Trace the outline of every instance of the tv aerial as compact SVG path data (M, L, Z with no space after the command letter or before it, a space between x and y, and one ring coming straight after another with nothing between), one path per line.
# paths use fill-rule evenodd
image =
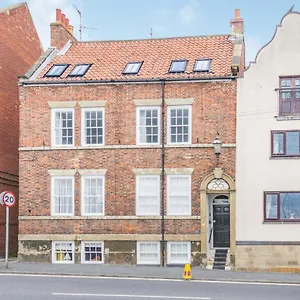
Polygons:
M82 26L82 14L80 10L74 5L76 4L73 4L73 5L78 13L80 22L79 27L80 42L82 39L82 29L89 29L96 30L99 28L90 27Z

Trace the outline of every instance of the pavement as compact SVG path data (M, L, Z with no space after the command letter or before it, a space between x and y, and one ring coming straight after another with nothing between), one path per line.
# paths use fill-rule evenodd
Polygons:
M0 260L0 274L13 274L58 275L83 276L117 277L134 278L145 278L168 279L182 279L183 275L183 267L172 267L150 266L107 265L87 264L62 264L40 263L33 263L13 261L9 261L8 269L6 268L5 261ZM226 281L239 282L250 282L275 283L300 284L300 274L287 273L255 272L243 272L219 270L212 270L196 267L192 267L192 280Z

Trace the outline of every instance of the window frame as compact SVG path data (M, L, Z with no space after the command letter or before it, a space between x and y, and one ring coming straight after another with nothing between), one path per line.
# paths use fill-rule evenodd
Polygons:
M81 215L84 216L104 216L105 214L105 175L99 175L95 174L97 175L81 175ZM97 178L101 178L103 183L102 191L103 205L103 213L86 213L85 210L85 202L84 197L85 197L84 193L85 189L85 179L99 179Z
M75 143L75 109L73 108L51 108L51 146L54 147L61 148L70 147L74 147ZM66 113L71 112L72 112L72 144L56 144L56 134L55 130L56 126L55 127L56 119L56 112Z
M206 72L210 72L211 68L212 59L208 58L203 58L199 59L196 59L194 65L193 71L199 73L197 72L201 73ZM197 71L196 66L199 61L208 61L208 69L202 70L198 70Z
M81 263L84 264L104 264L105 256L105 254L104 241L81 241ZM101 250L102 256L102 260L100 261L87 261L85 258L85 244L87 244L88 243L97 243L101 244L102 252Z
M143 61L134 61L132 62L128 62L124 68L122 72L122 75L134 75L138 74L143 64ZM137 71L135 72L126 72L126 70L131 64L133 65L135 64L139 64L139 67Z
M185 73L187 68L188 62L188 60L186 59L179 59L177 60L172 60L170 65L168 73ZM173 68L173 64L177 63L175 62L185 62L185 65L184 70L178 71L173 71L172 68Z
M85 108L81 108L81 144L82 146L91 147L104 146L105 144L105 108L103 107L93 107L87 108L89 107L83 107ZM102 139L102 143L92 144L90 144L86 143L86 129L85 125L86 121L85 113L87 112L91 112L93 111L97 111L95 112L102 111L102 128L103 134Z
M69 66L69 64L53 64L49 70L47 71L43 77L58 77L62 76L65 71L66 71ZM58 75L48 75L48 73L50 73L53 68L55 68L56 67L64 67L63 71Z
M179 265L184 264L191 263L191 242L189 241L168 241L167 244L167 261L168 265ZM172 261L171 256L171 245L174 244L187 244L188 248L188 261Z
M282 223L289 222L287 223L293 222L298 223L300 222L300 218L296 219L287 219L289 218L284 219L280 218L280 194L291 194L295 193L300 194L300 191L279 191L281 192L275 191L265 191L264 194L264 202L263 206L264 212L264 222L271 223ZM266 211L266 203L267 195L277 195L277 218L267 218Z
M167 216L191 216L192 210L192 196L191 181L191 177L193 177L189 174L176 174L178 175L171 174L169 175L168 173L167 178ZM170 196L170 179L175 177L179 177L188 178L189 190L189 211L184 213L179 214L175 213L170 213L171 209Z
M87 73L91 66L92 65L87 63L84 63L80 64L76 64L73 68L68 75L68 77L81 77L85 76L86 72ZM80 66L87 66L87 67L84 73L77 75L79 74L72 74L73 71L78 67Z
M137 264L140 265L160 265L161 256L160 243L159 241L137 241L136 249L137 257ZM155 261L141 261L141 251L140 253L141 244L156 244L157 246L157 260Z
M299 157L300 155L300 130L272 130L271 133L271 156L272 158L277 157ZM287 146L287 142L286 133L290 133L288 132L295 132L299 133L299 154L287 154L286 152ZM274 135L277 134L283 134L283 153L279 153L279 154L274 153Z
M160 112L161 114L160 107L158 106L137 106L136 109L136 141L137 145L160 145ZM154 110L156 109L157 111L157 119L158 125L157 123L158 133L158 139L157 143L142 143L140 138L140 134L139 130L141 125L140 124L140 111L143 110ZM143 127L146 128L146 125ZM151 128L153 128L152 125Z
M160 192L160 175L151 175L146 174L144 175L136 175L136 216L159 216L160 214L161 199ZM158 183L158 188L157 186L158 192L158 203L157 211L155 214L151 213L145 213L140 211L139 206L139 194L140 196L139 190L140 188L139 181L141 177L145 177L156 178Z
M75 246L74 241L59 241L55 240L57 241L52 241L51 245L52 263L55 264L73 264L75 261ZM55 244L56 244L58 243L62 244L63 243L71 243L72 251L72 259L71 261L65 260L67 261L62 260L62 261L56 259Z
M172 145L188 145L192 143L192 105L168 105L167 110L167 144ZM172 142L171 139L171 110L173 109L188 109L189 113L188 122L189 122L188 127L188 142Z
M300 117L300 97L296 99L296 92L300 93L300 84L296 86L296 80L300 81L300 75L296 75L294 76L280 76L279 79L279 89L279 106L278 111L279 117L286 117L295 116ZM283 105L284 101L291 101L290 102L291 108L291 112L285 113L287 112L283 112ZM283 95L285 91L290 92L291 96L289 100L285 100L288 99L281 96ZM291 82L289 87L284 86L283 88L282 85L282 81L287 81L285 80L290 80L290 83ZM296 111L296 104L298 104L298 111Z
M74 216L74 211L75 211L74 207L75 197L75 186L74 188L75 183L74 176L67 176L59 175L57 176L51 176L51 216ZM72 212L70 213L56 213L55 210L55 201L54 197L55 191L55 184L54 186L55 179L71 179L72 181Z

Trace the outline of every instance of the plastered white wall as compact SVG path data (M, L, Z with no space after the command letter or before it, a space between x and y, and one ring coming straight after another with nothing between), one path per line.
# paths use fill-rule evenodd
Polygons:
M279 76L288 75L300 75L300 13L290 13L284 17L280 26L278 26L274 37L258 54L256 60L244 73L244 78L238 79L237 120L237 138L236 187L237 191L236 206L237 215L236 224L237 241L300 241L300 223L286 224L269 224L263 223L263 195L264 191L300 191L300 159L270 159L271 153L271 130L285 130L300 129L300 120L289 120L281 121L277 120L279 101L279 92L274 90L279 87Z

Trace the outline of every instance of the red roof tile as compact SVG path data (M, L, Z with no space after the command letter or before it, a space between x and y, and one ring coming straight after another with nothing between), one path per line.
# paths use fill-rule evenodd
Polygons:
M187 78L210 77L228 76L232 75L231 70L234 43L229 40L230 35L222 35L218 36L210 36L188 37L157 39L114 41L78 42L73 43L69 50L63 55L58 56L47 65L35 81L80 80L111 80L165 78ZM65 64L71 64L60 78L45 78L43 77L53 64ZM93 64L84 77L67 77L74 65L81 63L88 63ZM208 58L212 59L211 68L211 72L205 72L201 73L193 71L195 60L202 58ZM187 69L185 73L168 73L171 61L179 59L188 59ZM142 67L137 75L123 75L122 72L128 62L137 62L143 61Z

